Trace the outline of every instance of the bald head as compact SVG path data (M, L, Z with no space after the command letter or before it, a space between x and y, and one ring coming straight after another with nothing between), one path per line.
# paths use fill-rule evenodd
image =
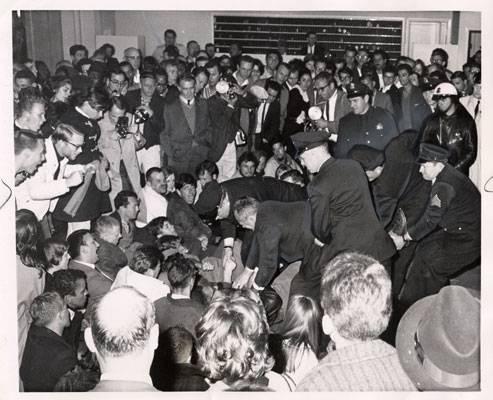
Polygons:
M125 286L110 291L99 302L95 310L91 315L90 320L92 338L96 349L100 356L104 358L109 357L113 358L130 356L139 354L148 347L152 329L155 324L155 309L149 299L131 287Z
M132 47L130 47L124 50L124 57L125 61L129 62L135 70L139 69L140 67L141 59L141 55L140 51L136 48Z

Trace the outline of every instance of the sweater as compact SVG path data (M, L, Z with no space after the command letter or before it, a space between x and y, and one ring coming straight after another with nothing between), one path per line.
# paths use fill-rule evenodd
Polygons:
M318 366L308 373L298 385L295 391L416 391L415 387L400 365L396 349L380 339L359 343L331 352L319 362Z

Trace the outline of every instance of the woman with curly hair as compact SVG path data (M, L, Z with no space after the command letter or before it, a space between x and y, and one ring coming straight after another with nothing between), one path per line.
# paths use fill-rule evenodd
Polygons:
M281 391L290 391L289 385L280 375L271 371L274 361L268 350L268 341L269 329L266 316L259 299L255 301L258 296L251 291L248 298L244 292L232 291L216 298L196 326L199 362L213 384L209 390L228 390L246 384L254 384Z
M16 212L16 258L17 280L17 303L18 325L19 365L21 361L29 327L31 321L29 313L30 306L34 298L43 293L45 286L45 273L46 263L42 248L42 240L41 227L34 213L25 209L21 209Z

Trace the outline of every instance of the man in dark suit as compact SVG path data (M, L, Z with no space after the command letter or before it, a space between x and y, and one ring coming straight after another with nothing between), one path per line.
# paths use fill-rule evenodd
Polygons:
M322 112L322 118L315 121L315 123L318 129L324 130L329 134L337 135L339 128L339 122L343 117L351 112L350 105L346 95L343 90L337 88L337 82L328 72L324 71L315 76L314 87L316 95L314 105L320 108ZM338 137L332 136L331 140L336 141Z
M399 79L402 86L399 90L401 101L400 109L401 111L400 118L398 122L399 131L403 131L409 129L420 131L424 122L432 112L424 98L420 88L412 85L409 78L412 72L410 65L402 64L397 67Z
M307 44L302 47L300 51L303 56L309 55L322 57L325 53L325 49L323 45L317 43L317 36L315 32L313 31L309 31L306 35Z
M143 124L143 135L146 140L145 146L137 154L144 174L150 167L160 167L160 138L161 132L164 128L164 119L163 114L165 106L165 101L156 90L157 84L156 76L152 73L146 72L141 75L140 81L142 88L128 92L124 98L130 112L135 113L136 110L144 111L150 116Z
M233 257L233 246L236 235L236 222L234 216L232 205L239 199L246 196L250 196L261 202L271 200L286 202L304 201L307 198L305 189L297 185L281 181L273 178L259 177L249 177L229 180L220 184L215 181L210 182L205 185L195 205L195 209L199 215L220 220L221 220L221 230L224 241L224 256L223 261ZM249 249L249 244L246 246L247 238L245 236L242 257L246 262L247 253Z
M164 118L165 128L161 134L161 155L162 165L175 169L177 174L184 173L189 173L193 175L196 167L199 163L207 159L210 147L210 125L208 108L206 100L195 96L195 78L191 75L186 75L179 80L180 94L179 98L169 104L164 111Z
M277 273L280 263L287 265L303 259L306 253L310 251L315 239L310 229L310 211L308 202L296 202L286 203L275 201L268 201L261 203L249 196L234 203L234 214L239 224L246 229L253 230L253 239L244 271L233 283L233 287L242 287L247 286L251 283L255 289L262 290L270 284Z
M101 216L96 221L94 229L94 236L99 245L97 252L98 256L96 267L113 280L114 280L119 270L128 264L127 257L122 249L118 246L121 236L121 226L118 220L110 216Z
M386 66L382 72L383 86L380 87L379 91L389 95L391 100L394 113L394 117L396 121L399 121L401 117L401 96L398 88L394 84L397 73L396 69L392 66Z
M135 224L139 210L139 202L137 194L131 191L121 191L116 195L114 202L116 210L110 216L116 219L120 223L121 229L121 237L119 243L119 247L124 251L128 258L130 258L128 251L131 249L134 242L134 237L138 230Z
M361 77L361 83L367 86L370 92L371 96L371 102L370 102L373 107L379 107L386 110L395 117L393 105L392 101L389 95L385 93L378 91L376 85L378 81L378 77L374 71L369 71L364 73Z
M159 328L155 321L155 313L153 305L148 298L133 288L125 286L113 290L104 296L90 316L90 327L86 328L84 335L87 346L91 352L95 353L101 369L101 380L92 391L101 392L125 391L140 392L155 391L149 373L155 350L158 344Z
M88 309L103 295L110 290L113 280L106 274L99 269L96 265L98 258L97 250L99 245L92 234L87 230L79 230L74 232L67 238L68 246L68 252L71 257L68 268L82 270L86 275L88 292L89 294Z
M373 206L366 175L359 164L352 160L342 160L333 158L328 150L326 135L321 132L304 132L292 136L292 140L300 155L301 162L305 165L310 173L317 174L307 188L311 210L312 232L321 246L318 255L316 251L311 252L305 260L312 270L310 275L316 277L318 271L318 278L306 283L305 290L310 297L318 296L320 275L319 266L324 264L342 251L355 251L370 255L380 261L390 270L390 259L395 252L392 241L379 222Z
M408 226L407 231L402 235L391 233L392 238L398 249L402 248L406 241L413 241L418 243L416 251L399 298L403 305L408 306L423 297L437 293L441 288L447 284L450 278L462 270L478 265L481 249L481 195L470 179L448 163L449 151L435 144L421 143L418 161L421 165L420 172L425 180L432 182L432 187L427 206L420 218L415 223Z
M30 311L33 321L29 331L20 369L20 374L26 392L47 392L53 390L58 380L77 365L77 358L75 350L62 337L62 333L70 323L68 310L63 300L58 293L48 292L35 298L31 304Z
M370 103L370 96L369 89L364 85L360 83L351 83L348 87L347 95L353 112L340 119L339 130L337 141L333 148L333 155L337 158L348 158L348 153L352 147L358 144L364 144L369 146L378 150L383 150L390 141L399 134L394 118L388 111L378 107L373 107Z
M255 132L254 148L263 150L268 154L272 153L268 142L279 135L280 127L280 108L279 95L281 91L281 86L276 82L272 80L268 80L266 83L265 88L268 95L268 98L262 101L256 110L255 127L254 134Z
M53 275L52 289L60 295L67 305L69 314L70 324L63 331L63 338L73 347L74 351L77 351L81 337L81 326L84 314L80 311L85 309L87 302L88 295L86 277L84 272L75 269L57 270Z

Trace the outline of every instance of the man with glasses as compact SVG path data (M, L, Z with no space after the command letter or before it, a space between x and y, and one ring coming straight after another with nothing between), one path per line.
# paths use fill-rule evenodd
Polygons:
M83 182L84 169L82 165L66 165L70 161L74 161L82 151L84 140L83 134L68 124L60 123L51 136L44 140L46 152L46 162L42 164L34 175L26 179L23 183L15 188L17 209L30 209L42 223L43 229L46 237L51 234L46 216L49 210L55 207L58 197L68 192L70 188L79 186Z
M165 99L158 94L157 89L157 78L153 73L145 72L141 75L141 88L128 92L125 98L129 111L133 113L138 110L142 111L150 117L140 125L138 129L142 129L143 135L146 141L144 147L137 152L138 161L141 171L144 175L149 168L161 166L160 153L160 134L164 127L164 119L163 114L165 106ZM135 187L134 191L139 192Z
M142 59L140 50L133 47L131 47L124 50L124 61L127 61L132 67L134 71L134 75L133 82L129 83L137 85L140 83L140 77L141 57Z
M128 79L123 70L118 69L110 71L109 76L106 81L106 89L110 97L122 96L126 94L128 87Z
M91 221L96 219L103 213L111 211L111 205L107 191L109 187L109 179L106 173L108 162L102 155L98 148L98 142L101 132L97 121L102 118L104 111L110 107L111 103L107 92L100 88L94 87L92 88L84 88L75 99L76 106L68 111L60 117L60 122L70 125L83 134L84 138L80 153L69 164L80 164L85 166L84 182L80 189L72 186L69 191L60 197L53 212L53 222L57 238L64 239L71 232L78 229L89 229Z
M468 177L469 171L469 167L475 162L477 155L477 128L474 120L464 107L459 102L459 98L457 90L452 83L440 83L435 89L433 95L433 99L437 101L437 112L430 117L427 121L423 131L422 142L438 145L449 150L448 163L463 173Z
M322 112L322 117L314 122L318 129L327 131L331 136L331 140L336 141L337 137L339 122L341 118L348 114L351 110L349 102L343 90L337 88L337 82L328 72L324 71L315 76L314 87L316 96L315 97L315 106L319 107Z

